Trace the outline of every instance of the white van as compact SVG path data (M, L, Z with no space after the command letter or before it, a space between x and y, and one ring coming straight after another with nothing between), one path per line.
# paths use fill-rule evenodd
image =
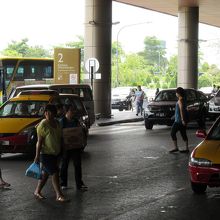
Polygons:
M21 91L28 90L43 90L48 89L57 91L58 93L71 94L76 94L81 97L82 101L85 106L89 116L90 126L95 122L94 103L92 91L90 85L84 84L33 84L35 85L31 85L21 86L16 88L10 93L8 98L11 98L17 96Z

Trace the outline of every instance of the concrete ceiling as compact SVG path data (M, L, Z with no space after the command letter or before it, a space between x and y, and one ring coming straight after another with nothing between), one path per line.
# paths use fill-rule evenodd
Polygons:
M199 6L199 21L202 23L218 27L220 27L220 0L114 0L114 1L131 5L151 10L171 15L176 16L178 16L178 7L184 6L195 7Z

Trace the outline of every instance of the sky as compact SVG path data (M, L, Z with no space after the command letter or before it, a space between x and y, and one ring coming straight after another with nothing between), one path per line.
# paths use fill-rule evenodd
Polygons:
M1 10L0 17L1 23L0 50L3 50L12 40L19 41L24 38L29 38L29 45L41 45L48 49L55 45L63 44L72 41L77 40L77 35L84 36L84 18L85 14L84 9L85 0L40 0L36 1L30 0L0 0L1 4ZM168 57L177 53L178 25L178 19L175 17L119 3L113 1L113 22L121 22L117 25L112 25L112 37L113 41L116 41L118 35L118 39L126 53L137 52L143 49L144 43L144 38L147 36L156 36L158 39L166 41L166 49ZM220 65L220 60L217 55L220 51L209 46L219 41L220 41L220 29L206 25L200 24L199 29L199 39L201 40L200 47L204 55L204 59L212 63Z

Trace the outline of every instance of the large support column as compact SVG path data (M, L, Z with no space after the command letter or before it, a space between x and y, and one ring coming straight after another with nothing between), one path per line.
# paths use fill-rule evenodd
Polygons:
M180 7L179 10L179 32L178 55L178 68L177 85L182 87L185 88L193 88L197 89L198 81L198 36L199 14L199 8L197 7Z
M85 0L85 39L84 46L85 44L84 57L85 62L89 58L95 58L100 62L100 67L97 73L101 73L101 79L94 79L93 84L93 92L95 104L95 113L101 113L101 117L110 117L111 113L111 49L112 11L112 0Z

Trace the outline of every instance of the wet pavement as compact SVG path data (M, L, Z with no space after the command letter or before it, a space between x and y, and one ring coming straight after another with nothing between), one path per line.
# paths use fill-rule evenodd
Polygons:
M112 110L112 113L111 118L104 118L96 119L96 123L95 124L99 126L107 126L116 124L121 123L126 123L142 121L144 120L143 117L143 115L139 114L140 115L136 116L136 111L124 111Z
M130 123L119 123L109 126L98 126L94 125L91 129L87 146L82 156L83 175L83 179L89 188L86 192L77 191L75 187L73 164L69 164L69 189L64 191L66 197L70 198L70 202L62 204L55 201L55 197L50 178L42 193L48 198L40 202L34 198L33 193L36 186L36 180L24 176L25 170L32 161L32 158L20 154L14 155L7 154L3 156L0 162L4 178L12 184L10 189L0 189L0 220L16 219L20 220L51 219L84 219L88 220L105 219L132 219L155 220L162 219L187 220L191 219L194 220L219 219L220 213L219 207L220 195L220 188L208 189L206 194L198 196L193 194L190 185L187 165L188 163L189 154L169 154L168 151L171 147L170 132L170 127L164 126L155 126L153 130L146 130L142 121ZM191 150L202 140L195 137L196 127L192 126L188 130L189 141ZM135 112L128 112L124 119L136 118ZM115 119L122 118L118 113ZM183 147L182 141L180 141L178 146Z

